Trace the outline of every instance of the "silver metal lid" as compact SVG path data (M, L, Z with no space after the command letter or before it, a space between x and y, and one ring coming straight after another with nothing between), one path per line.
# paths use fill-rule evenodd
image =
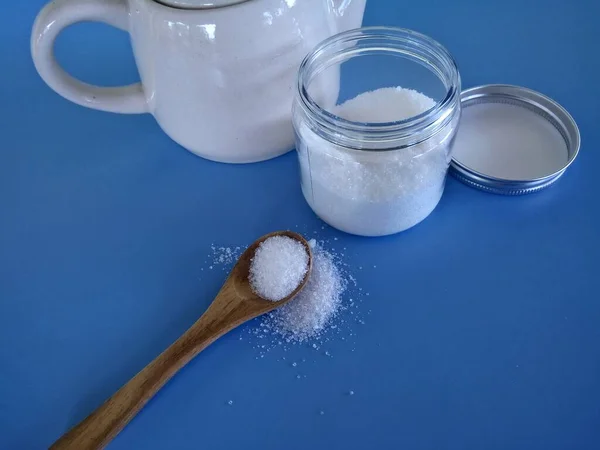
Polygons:
M570 114L556 102L540 93L521 87L506 85L486 85L463 91L461 96L462 116L455 140L451 164L451 173L462 182L479 189L498 194L517 195L535 192L547 187L556 181L576 158L580 145L580 136L578 128Z

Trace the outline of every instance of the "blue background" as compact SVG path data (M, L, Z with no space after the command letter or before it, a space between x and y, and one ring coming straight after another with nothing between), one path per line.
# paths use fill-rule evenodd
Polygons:
M600 165L599 7L597 1L507 0L502 2L369 0L364 24L397 25L427 33L446 45L460 64L464 88L486 83L511 83L536 89L556 99L571 112L581 129L583 145L579 158L555 187L536 195L508 198L482 193L450 180L440 206L423 224L397 236L375 239L357 238L323 227L301 197L295 154L251 166L218 165L195 157L166 138L150 115L122 116L88 110L65 101L44 85L29 60L29 27L43 1L2 1L0 12L0 449L42 449L89 413L176 338L203 312L223 282L223 271L202 271L211 244L242 245L271 230L297 227L347 247L346 261L369 296L364 298L365 325L354 326L355 343L334 339L325 346L334 359L305 346L291 348L286 362L276 351L261 359L247 338L248 326L232 333L205 351L168 384L108 448L113 449L385 449L600 449L600 189L598 184ZM112 85L135 81L137 74L126 34L99 24L80 24L60 36L56 55L72 73L90 82ZM299 381L289 358L307 358Z

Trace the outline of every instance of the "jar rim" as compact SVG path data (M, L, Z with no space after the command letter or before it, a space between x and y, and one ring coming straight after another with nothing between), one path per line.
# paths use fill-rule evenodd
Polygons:
M441 129L452 119L455 106L460 103L461 83L458 65L446 48L433 38L412 30L397 27L375 26L359 28L337 34L323 41L308 54L301 63L297 80L297 94L301 107L320 131L321 136L337 144L358 150L366 150L360 143L377 142L394 142L393 149L414 145L427 139ZM355 48L351 47L331 53L338 46L361 40L368 44L361 44L361 51L366 53L370 50L387 51L413 56L417 62L417 56L402 46L411 45L425 53L419 59L426 59L427 67L433 70L446 87L446 95L432 107L423 113L402 120L390 122L357 122L335 115L319 105L308 93L308 86L312 80L314 67L325 63L325 68L344 60L344 56L357 57ZM398 145L399 140L405 141L402 145ZM368 45L371 40L374 45Z

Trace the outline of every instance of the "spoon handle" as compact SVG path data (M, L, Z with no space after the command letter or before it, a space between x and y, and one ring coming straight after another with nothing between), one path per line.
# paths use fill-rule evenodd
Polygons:
M102 405L85 419L61 437L51 446L49 450L97 450L105 447L131 420L158 391L183 367L200 352L221 336L247 319L248 311L246 305L238 300L234 293L225 287L201 318L175 342L122 387Z

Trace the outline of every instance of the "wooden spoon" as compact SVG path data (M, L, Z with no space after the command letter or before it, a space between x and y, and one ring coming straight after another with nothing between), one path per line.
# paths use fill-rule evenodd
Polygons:
M64 435L51 446L49 450L95 450L105 447L129 422L158 391L169 380L183 367L199 353L217 339L242 323L282 306L300 292L308 280L312 267L312 254L310 246L302 236L294 232L282 231L265 235L253 243L241 256L215 299L200 319L175 342L120 389L94 412ZM250 263L258 246L265 240L276 235L287 236L297 240L303 244L309 256L307 273L302 281L292 294L278 302L263 299L252 291L249 280L249 271Z

